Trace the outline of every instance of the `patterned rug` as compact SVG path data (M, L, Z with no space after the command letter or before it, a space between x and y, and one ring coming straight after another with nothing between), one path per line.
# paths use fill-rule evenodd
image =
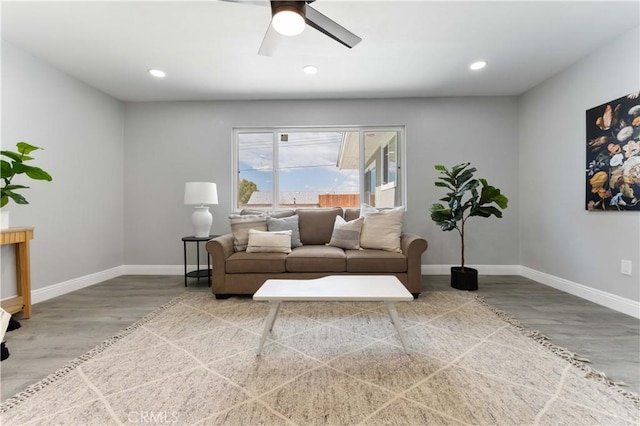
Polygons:
M23 424L106 425L112 424L247 425L438 425L442 424L553 425L638 425L640 421L640 401L637 395L624 391L569 352L550 343L542 335L528 330L515 320L483 303L478 297L464 292L431 292L412 302L398 303L398 310L411 353L405 354L382 303L319 302L311 303L285 302L261 356L254 355L269 305L249 299L216 300L209 294L188 292L38 383L0 405L1 425Z

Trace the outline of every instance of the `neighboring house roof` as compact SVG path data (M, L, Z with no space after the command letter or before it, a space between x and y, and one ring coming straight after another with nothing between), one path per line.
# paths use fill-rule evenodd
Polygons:
M311 191L308 192L304 191L291 191L287 192L280 192L280 196L278 202L281 205L314 205L319 203L319 193ZM246 205L269 205L273 203L272 192L262 191L254 191Z

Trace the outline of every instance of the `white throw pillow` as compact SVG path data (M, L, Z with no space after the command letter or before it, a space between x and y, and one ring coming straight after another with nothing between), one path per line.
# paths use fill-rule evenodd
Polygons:
M290 230L270 232L264 231L259 231L251 228L248 233L248 244L246 250L247 253L267 253L271 252L280 253L291 253L291 241L292 231Z
M361 215L364 219L360 239L360 244L361 248L379 249L398 253L402 252L400 245L403 221L404 206L386 210L378 210L370 206L363 205L361 209Z
M247 246L249 230L254 229L262 231L267 231L266 216L264 215L242 215L233 214L229 215L231 231L232 231L234 238L234 251L245 251Z
M367 204L362 204L360 208L360 217L365 217L373 213L377 213L381 211L374 207Z
M345 249L360 249L360 237L362 228L365 218L361 217L348 222L338 215L335 219L333 233L330 241L328 245Z

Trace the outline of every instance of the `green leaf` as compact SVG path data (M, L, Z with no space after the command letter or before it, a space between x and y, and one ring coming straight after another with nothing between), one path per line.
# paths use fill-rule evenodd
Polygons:
M20 174L25 173L31 178L37 180L42 180L51 181L52 177L45 171L38 167L31 166L21 163L15 163L13 168L16 174Z
M1 189L4 191L5 190L13 191L11 190L18 189L26 189L30 188L28 186L20 185L8 185Z
M4 191L3 193L5 197L7 196L12 199L12 200L18 204L29 204L27 200L21 195L13 192L11 191Z
M452 221L445 221L447 222L443 222L439 223L439 225L443 231L451 231L455 229L456 229L456 222Z
M33 179L37 180L41 180L52 181L52 177L45 171L40 168L36 167L30 167L26 172L27 176L28 176Z
M433 203L429 210L431 211L444 210L445 208L442 204L438 203Z
M451 172L450 171L451 176L455 178L460 172L470 165L470 163L466 162L468 163L462 163L452 167Z
M434 166L436 170L442 172L446 172L447 170L445 166L443 165L436 165Z
M10 163L4 160L0 160L0 175L2 178L6 178L11 176L12 174L12 168Z
M508 205L508 199L505 195L501 194L499 194L494 200L495 203L502 209L506 209Z
M502 216L502 212L497 208L493 206L485 206L483 207L479 207L475 209L471 212L469 216L473 216L490 217L491 215L495 215L496 217L501 218Z
M5 206L8 202L9 199L8 196L3 196L1 197L0 198L0 208Z
M0 153L1 154L12 159L13 160L18 162L22 162L22 156L18 153L17 153L10 151L2 150Z
M475 179L474 179L467 181L458 191L459 193L464 194L465 192L470 190L473 191L478 187L479 183L479 181ZM476 195L474 195L475 199Z
M18 152L22 154L27 155L32 152L36 150L43 149L38 147L34 146L22 141L17 143Z

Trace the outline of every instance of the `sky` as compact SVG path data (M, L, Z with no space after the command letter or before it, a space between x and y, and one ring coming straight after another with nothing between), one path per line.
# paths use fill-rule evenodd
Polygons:
M342 132L300 132L298 133L288 133L288 141L281 141L278 146L280 159L279 166L280 172L279 191L310 191L322 193L359 193L359 170L339 170L336 165L342 140ZM239 137L239 160L240 180L245 179L255 182L261 191L272 191L273 147L273 133L242 133Z

